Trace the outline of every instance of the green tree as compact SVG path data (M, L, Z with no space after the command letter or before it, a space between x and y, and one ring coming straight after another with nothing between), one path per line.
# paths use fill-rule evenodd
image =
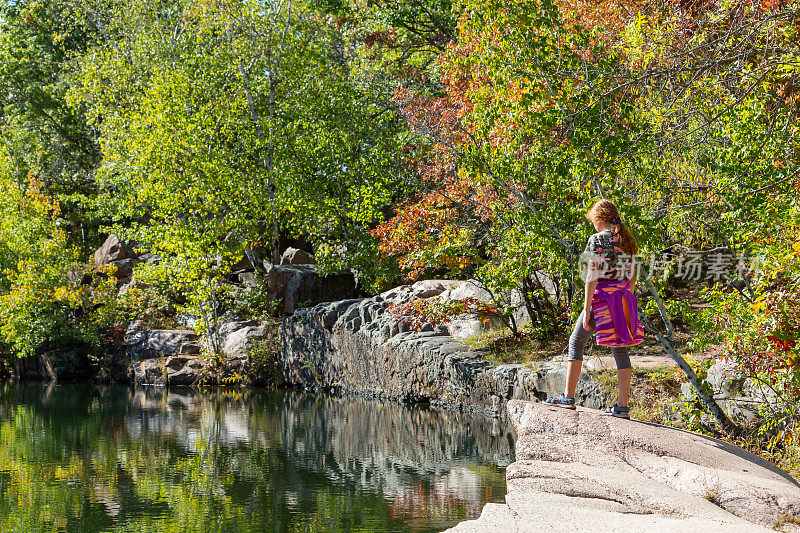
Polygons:
M87 249L95 243L98 222L94 213L92 201L98 191L92 173L99 160L100 152L96 139L96 131L86 123L82 109L69 106L65 95L71 86L75 62L96 38L92 28L83 23L74 2L58 0L25 0L17 2L3 2L0 6L0 142L9 164L7 170L20 187L27 186L29 173L37 177L46 193L56 196L64 207L63 215L69 240L79 242Z

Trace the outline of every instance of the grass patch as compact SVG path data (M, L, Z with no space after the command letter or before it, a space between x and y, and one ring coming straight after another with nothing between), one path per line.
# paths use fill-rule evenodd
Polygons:
M682 403L681 391L682 373L677 367L667 366L652 368L643 368L634 366L632 370L631 390L629 400L630 413L632 418L643 421L674 426L680 418L679 408ZM604 369L593 373L594 380L608 396L612 401L616 399L617 389L617 370Z
M774 528L778 531L784 531L783 526L789 524L796 525L800 525L800 519L791 515L787 515L782 516L776 523Z
M516 338L509 330L505 329L493 329L483 333L466 338L462 342L472 350L480 350L488 352L486 359L502 364L516 363L525 364L549 359L562 353L568 341L568 337L563 331L544 340L531 331L523 330Z
M721 496L719 486L706 490L703 496L706 500L718 506L722 506Z

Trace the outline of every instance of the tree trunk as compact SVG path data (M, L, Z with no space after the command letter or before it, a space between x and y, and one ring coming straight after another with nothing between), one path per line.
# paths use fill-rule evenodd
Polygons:
M698 397L722 429L729 434L737 434L739 430L738 426L732 422L716 401L703 390L702 383L697 375L682 356L677 353L669 338L663 335L653 325L640 309L639 318L644 328L658 340L664 349L682 371L694 389ZM659 297L656 301L662 317L669 317ZM651 291L657 292L651 280L647 280L647 284Z
M530 291L531 289L530 284L529 277L525 276L522 281L522 293L525 306L532 323L536 323L537 321L536 313L533 307L530 296Z
M657 305L661 317L667 330L666 339L671 341L674 333L674 328L658 291L651 279L647 279L646 284L649 291Z
M292 0L288 0L287 15L278 52L269 70L269 106L268 113L269 125L267 149L263 159L263 164L267 177L267 199L271 209L275 210L272 217L272 222L270 230L270 259L273 264L278 264L280 259L279 240L279 231L280 227L276 205L275 159L275 145L274 141L276 110L275 88L279 80L278 72L280 69L288 30L291 23ZM239 58L237 60L237 66L242 78L250 115L259 141L263 147L267 140L263 130L260 117L255 107L249 75Z

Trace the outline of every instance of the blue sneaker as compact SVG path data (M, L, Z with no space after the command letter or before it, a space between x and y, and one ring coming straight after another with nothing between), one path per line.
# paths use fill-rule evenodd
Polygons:
M575 409L575 398L567 398L563 393L558 397L550 397L546 400L543 403L560 407L568 409Z
M612 407L608 407L604 410L603 414L620 418L626 419L630 419L629 408L627 407L619 407L616 403Z

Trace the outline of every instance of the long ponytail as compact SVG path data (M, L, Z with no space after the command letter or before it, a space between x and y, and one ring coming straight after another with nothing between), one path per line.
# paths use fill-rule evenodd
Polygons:
M627 225L622 221L617 206L611 201L606 199L602 199L595 202L585 217L591 221L602 220L612 225L613 230L615 235L619 236L618 247L624 252L632 256L638 253L638 247L636 242Z

